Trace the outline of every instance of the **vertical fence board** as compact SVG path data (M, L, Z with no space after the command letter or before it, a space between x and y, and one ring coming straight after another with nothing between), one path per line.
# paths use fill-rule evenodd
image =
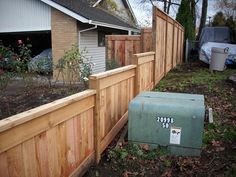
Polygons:
M5 177L9 177L8 169L8 165L7 156L6 152L2 153L0 155L0 165L1 163L0 168L0 176Z
M39 175L39 167L38 167L36 155L35 142L34 138L31 139L26 141L22 144L23 160L25 175L27 177L31 177L33 176L38 177Z
M22 148L22 144L16 146L15 147L8 150L7 153L8 170L9 174L10 177L25 177L24 164L23 159Z

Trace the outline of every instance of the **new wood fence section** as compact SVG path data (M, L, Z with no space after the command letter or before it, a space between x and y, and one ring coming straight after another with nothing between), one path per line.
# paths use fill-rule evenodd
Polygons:
M170 17L165 13L159 9L155 7L153 9L153 51L156 53L155 58L155 84L157 84L160 80L169 70L173 68L178 64L182 63L183 52L184 30L182 26L176 21Z
M158 10L155 10L155 29L158 34L154 33L156 42L154 46L154 52L141 53L130 56L133 65L126 66L98 74L90 76L90 89L85 91L53 102L5 119L0 121L0 177L56 177L81 176L94 161L99 162L102 153L128 120L128 105L132 98L140 92L153 89L155 85L169 70L182 61L183 39L183 34L182 27L177 23ZM167 38L174 41L167 41ZM167 17L167 21L162 19ZM127 46L129 42L124 42Z
M42 177L77 176L82 174L94 161L99 162L102 153L114 138L128 120L128 106L133 97L142 91L152 90L154 86L155 52L140 53L133 56L133 64L98 74L90 76L90 87L91 89L53 102L25 112L0 121L0 177Z
M106 60L116 60L119 65L122 66L126 66L130 64L132 64L132 59L131 61L133 54L134 54L152 51L152 31L151 27L146 29L142 29L141 31L141 35L107 35L106 38Z
M97 90L96 101L96 109L97 113L95 118L96 132L96 143L97 161L101 160L100 159L100 155L105 149L113 139L116 134L117 134L127 121L128 117L128 105L134 96L135 68L137 67L135 65L131 65L105 72L100 74L92 75L90 78L90 88Z
M131 59L133 54L140 53L141 51L141 46L140 42L141 36L139 35L134 35L130 36L126 35L109 35L107 36L106 37L106 60L114 60L121 66L126 66L131 64L132 63Z
M88 90L63 99L61 99L56 101L25 112L0 121L0 177L48 177L71 176L76 176L84 170L93 161L95 156L94 145L94 118L95 98L96 90Z
M142 91L149 91L153 89L154 85L154 65L155 53L153 52L149 52L145 53L135 54L133 58L133 64L135 64L137 66L136 71L135 93L136 95Z

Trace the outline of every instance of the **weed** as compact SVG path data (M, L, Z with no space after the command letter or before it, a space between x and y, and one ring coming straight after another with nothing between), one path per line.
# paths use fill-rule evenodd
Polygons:
M118 59L112 59L110 60L106 60L106 70L110 70L120 67L120 65L118 61L116 60Z

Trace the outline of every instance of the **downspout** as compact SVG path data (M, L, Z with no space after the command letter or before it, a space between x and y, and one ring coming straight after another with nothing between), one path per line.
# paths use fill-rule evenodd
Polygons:
M97 29L97 25L93 26L95 27L92 27L85 29L79 31L79 39L78 44L79 42L78 46L80 49L80 43L81 33L86 32L92 30Z

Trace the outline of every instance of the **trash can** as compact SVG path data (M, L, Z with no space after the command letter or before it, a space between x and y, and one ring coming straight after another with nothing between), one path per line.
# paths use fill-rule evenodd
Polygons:
M229 48L219 48L213 47L211 50L211 55L210 70L223 71L225 68L225 62L228 55L228 52Z
M155 148L159 146L165 147L169 150L171 154L176 155L199 156L201 152L203 127L204 123L205 112L204 95L188 94L177 93L157 92L142 92L133 99L129 105L128 118L128 141L137 144L148 144L151 148Z

